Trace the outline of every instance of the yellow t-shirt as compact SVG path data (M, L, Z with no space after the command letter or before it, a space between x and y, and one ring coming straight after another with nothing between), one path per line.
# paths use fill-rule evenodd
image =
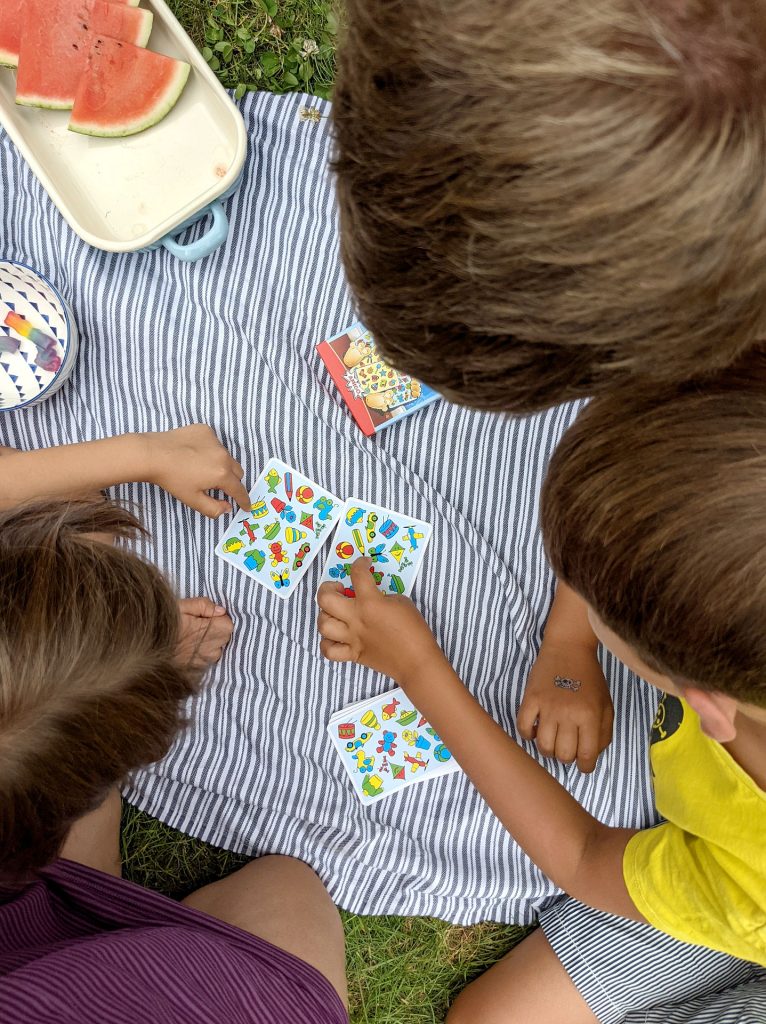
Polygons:
M626 886L636 907L652 925L681 941L700 945L766 966L766 795L721 745L703 734L697 715L683 700L664 694L652 729L651 764L653 773L656 805L665 822L636 834L627 843L623 865Z

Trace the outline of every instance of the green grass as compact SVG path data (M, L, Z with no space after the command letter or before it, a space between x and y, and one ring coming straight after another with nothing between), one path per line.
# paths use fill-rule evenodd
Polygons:
M465 984L505 954L526 933L523 928L486 924L462 928L428 918L364 917L343 912L346 935L351 1024L432 1024L442 1021L449 1002ZM210 846L174 830L134 808L124 805L122 828L124 871L129 879L178 899L196 888L231 873L248 859Z
M450 1000L469 981L505 954L524 935L524 929L487 924L461 929L430 918L364 917L343 913L346 935L352 1024L433 1024L442 1020ZM278 92L298 90L329 98L335 67L335 42L342 8L333 0L168 0L171 7L225 87L242 96L248 90L262 89ZM246 859L189 838L131 807L125 807L123 818L123 856L127 878L176 898L237 869Z
M241 96L248 90L265 89L276 92L300 90L324 97L329 96L334 73L334 52L339 20L335 0L223 0L217 3L210 0L169 0L170 6L223 84Z

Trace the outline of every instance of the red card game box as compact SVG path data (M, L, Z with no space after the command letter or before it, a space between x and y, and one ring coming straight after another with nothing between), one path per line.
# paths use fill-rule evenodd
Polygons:
M437 400L440 396L425 384L390 367L378 354L372 335L361 323L356 323L338 335L319 344L317 350L357 423L365 435L369 436L389 426L397 420Z

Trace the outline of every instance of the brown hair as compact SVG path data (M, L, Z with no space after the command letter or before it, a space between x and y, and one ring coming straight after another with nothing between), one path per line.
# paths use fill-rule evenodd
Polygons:
M0 879L5 883L21 881L56 857L73 822L100 804L109 789L129 771L163 757L181 724L180 703L194 691L197 676L174 661L179 629L178 603L160 572L125 549L98 541L91 534L109 534L126 540L142 531L135 517L109 502L82 501L64 505L36 504L0 514Z
M561 401L599 393L635 374L672 382L727 365L766 331L766 4L763 0L445 0L346 0L348 30L340 54L333 113L343 261L362 316L388 360L459 402L491 410L533 411Z
M553 570L591 605L603 622L652 666L669 676L766 707L766 377L766 352L754 350L740 364L704 381L654 390L626 388L594 400L565 435L553 457L542 492L542 530Z

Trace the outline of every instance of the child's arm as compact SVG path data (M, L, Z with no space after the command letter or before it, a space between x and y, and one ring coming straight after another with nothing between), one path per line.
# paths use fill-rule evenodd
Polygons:
M545 628L541 648L528 678L517 719L518 732L526 739L536 741L540 753L567 762L575 761L582 772L594 771L598 756L612 740L613 707L608 687L597 656L598 642L588 621L586 603L565 584L559 583Z
M525 753L481 707L461 683L444 656L424 620L409 599L380 594L370 576L368 559L358 559L350 569L356 598L344 597L338 584L323 584L318 594L322 654L335 661L355 661L394 678L435 729L494 812L531 859L560 887L572 896L605 911L643 921L628 894L623 878L622 861L626 843L636 830L606 827L591 815L531 757Z
M0 457L0 508L9 508L28 500L39 498L65 498L84 495L121 483L144 481L157 484L191 507L213 518L230 509L230 503L208 495L207 490L221 490L243 507L249 507L249 498L242 481L243 470L220 443L212 429L200 423L165 432L124 435L105 439L26 452L4 449Z

